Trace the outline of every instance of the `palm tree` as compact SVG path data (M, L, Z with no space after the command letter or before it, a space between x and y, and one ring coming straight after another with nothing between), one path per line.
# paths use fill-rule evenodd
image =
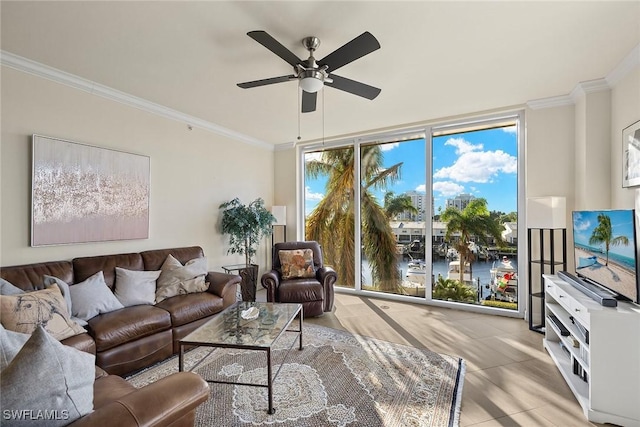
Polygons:
M487 201L483 198L478 198L470 201L468 205L462 210L451 206L446 208L441 216L441 220L447 223L447 228L445 236L445 240L450 242L455 233L460 233L460 237L452 246L459 252L460 270L460 282L463 282L463 278L465 269L464 267L468 261L470 265L470 277L472 277L472 272L471 267L474 260L474 255L469 246L473 235L488 244L488 236L493 238L500 245L504 245L501 233L502 228L499 222L494 218L492 218L487 207Z
M356 274L354 265L355 251L354 148L349 148L324 151L319 159L306 162L306 174L308 178L327 177L326 192L324 197L308 217L306 223L306 239L319 241L322 245L327 263L336 269L340 283L350 287L355 281ZM401 162L387 168L383 167L383 155L378 145L369 145L362 148L361 165L361 232L364 254L370 262L373 280L382 291L393 292L399 291L400 280L395 252L395 238L384 210L372 193L372 189L383 189L400 177Z
M391 190L385 194L384 199L384 210L386 215L389 220L400 214L404 212L408 212L414 214L418 214L419 212L417 208L413 204L410 196L406 195L395 196L395 195Z
M476 299L476 290L469 286L457 280L447 279L449 278L439 277L433 288L433 298L435 299L459 301L460 302L468 302L473 303Z
M594 229L589 239L589 245L605 243L606 267L608 263L610 246L616 246L622 244L626 246L629 244L629 240L627 236L622 235L622 236L613 237L613 231L610 217L604 213L600 213L597 218L598 220L598 224Z

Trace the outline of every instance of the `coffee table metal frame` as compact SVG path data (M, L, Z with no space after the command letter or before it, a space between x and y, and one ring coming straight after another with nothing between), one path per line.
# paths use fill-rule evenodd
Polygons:
M262 351L266 352L267 372L267 384L236 382L231 381L205 380L210 383L230 384L257 387L266 387L268 391L268 414L276 413L273 407L273 383L277 377L290 351L298 340L299 350L303 350L303 308L301 304L268 303L256 302L237 302L224 310L215 317L186 336L179 340L179 372L184 371L184 346L244 349ZM221 336L219 341L208 341L192 339L195 335L216 322L222 322L226 316L238 315L242 311L254 306L267 312L268 306L292 306L289 318L284 321L280 326L274 324L272 328L265 328L265 316L262 310L259 318L251 320L238 319L242 324L242 330L246 331L269 330L276 334L266 342L257 343L249 339L244 342L232 342L237 335L233 335L234 331L226 328L217 330L224 335L225 341ZM285 356L276 373L272 376L272 361L271 352L273 345L277 342L284 332L295 332L299 335L286 350ZM297 330L288 328L296 317L299 316L299 326ZM194 366L192 370L196 369L209 354ZM247 338L248 334L243 334L242 338Z

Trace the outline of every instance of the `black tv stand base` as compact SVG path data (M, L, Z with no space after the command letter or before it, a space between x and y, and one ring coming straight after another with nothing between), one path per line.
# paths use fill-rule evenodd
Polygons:
M601 305L607 307L617 307L617 301L612 294L604 290L565 271L558 271L557 276L597 302Z

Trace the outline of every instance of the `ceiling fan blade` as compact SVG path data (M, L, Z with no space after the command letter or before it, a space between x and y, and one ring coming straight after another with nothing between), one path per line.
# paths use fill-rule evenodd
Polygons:
M333 74L329 75L333 81L333 83L325 82L325 85L347 92L372 100L376 98L381 91L381 89L356 81Z
M271 51L294 67L298 64L304 63L297 56L267 33L264 31L252 31L247 33L247 35Z
M312 93L304 91L303 90L302 99L302 113L306 113L316 111L317 92Z
M331 72L351 62L380 48L380 45L376 38L369 32L365 32L344 45L317 62L320 67L327 65L329 72Z
M240 88L244 88L244 89L273 84L277 83L286 82L292 80L297 79L295 75L285 75L287 76L282 76L264 79L246 82L237 84Z

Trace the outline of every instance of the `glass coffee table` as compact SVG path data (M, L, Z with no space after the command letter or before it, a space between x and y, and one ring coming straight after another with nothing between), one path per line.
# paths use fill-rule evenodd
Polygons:
M229 381L206 380L211 383L231 384L258 387L266 387L268 391L268 413L272 414L276 411L273 407L273 383L284 363L282 362L276 373L272 376L272 363L271 352L278 339L286 332L294 332L298 335L286 350L285 358L298 340L299 344L299 351L303 349L302 337L303 323L303 310L301 304L254 302L237 302L183 338L179 340L179 372L184 370L184 350L186 346L231 348L262 351L266 352L267 376L267 384L233 382ZM244 319L240 313L254 306L259 312L258 317L252 320ZM299 314L299 329L288 329L293 321Z

